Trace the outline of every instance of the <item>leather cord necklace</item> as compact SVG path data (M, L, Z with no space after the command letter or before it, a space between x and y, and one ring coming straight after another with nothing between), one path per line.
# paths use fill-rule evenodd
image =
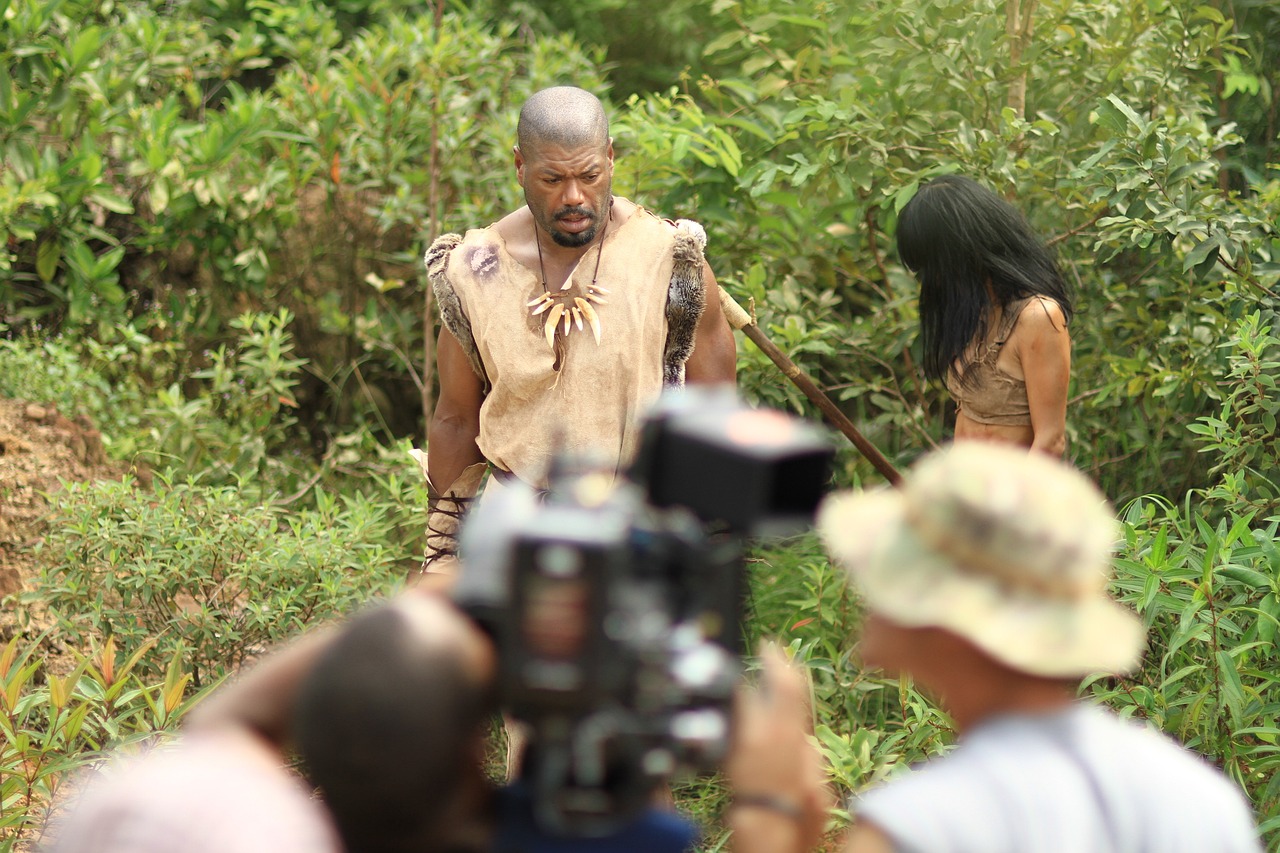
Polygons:
M609 213L601 232L593 276L583 295L575 295L572 272L558 291L552 292L548 287L537 225L535 221L535 237L543 292L527 303L533 317L546 314L543 327L544 337L556 356L552 369L559 371L567 337L575 328L580 331L589 325L598 346L601 339L601 326L598 314L593 306L608 304L604 296L611 292L597 283L603 251L603 245L612 216L612 200Z

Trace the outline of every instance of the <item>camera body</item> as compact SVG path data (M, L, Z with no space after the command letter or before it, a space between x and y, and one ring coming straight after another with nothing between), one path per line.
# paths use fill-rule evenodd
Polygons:
M483 499L462 528L463 570L452 595L494 637L499 654L499 695L508 714L530 726L530 742L523 775L539 826L550 833L571 836L606 836L647 807L657 784L678 773L711 770L723 760L729 747L733 697L741 670L742 616L746 593L742 556L746 536L807 526L824 491L833 450L824 433L795 417L742 406L731 393L688 390L664 396L644 423L637 457L624 479L574 460L559 460L545 498L517 483Z

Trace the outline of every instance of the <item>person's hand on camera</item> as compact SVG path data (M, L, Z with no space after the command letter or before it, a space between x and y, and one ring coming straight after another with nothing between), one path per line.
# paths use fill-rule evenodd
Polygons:
M803 851L815 847L822 838L831 801L823 760L809 739L810 717L807 685L803 674L791 665L776 647L764 649L761 687L743 694L738 703L735 742L726 768L734 796L728 824L734 831L733 849L738 853L754 851Z

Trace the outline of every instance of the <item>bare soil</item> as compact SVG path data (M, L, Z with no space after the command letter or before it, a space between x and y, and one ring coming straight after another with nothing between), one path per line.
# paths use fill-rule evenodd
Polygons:
M48 512L65 482L121 478L127 466L106 461L101 435L85 417L71 413L71 417L38 402L0 398L0 647L17 635L34 640L53 623L37 601L19 601L20 593L34 589L38 568L36 549L45 535ZM54 635L45 639L47 668L54 673L70 662L70 655Z

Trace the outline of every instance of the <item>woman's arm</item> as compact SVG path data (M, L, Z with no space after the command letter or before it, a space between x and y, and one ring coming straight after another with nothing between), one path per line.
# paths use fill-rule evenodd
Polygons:
M1025 380L1033 434L1032 449L1060 458L1064 453L1066 446L1065 426L1071 353L1070 340L1063 311L1052 299L1041 298L1030 302L1024 307L1011 343L1020 362Z

